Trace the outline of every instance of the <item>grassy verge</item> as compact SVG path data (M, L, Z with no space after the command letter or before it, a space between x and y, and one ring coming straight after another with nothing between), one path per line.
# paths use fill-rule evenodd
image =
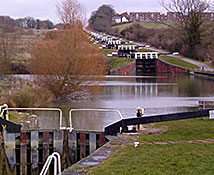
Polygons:
M110 174L124 175L135 174L139 175L143 174L160 175L169 175L174 174L181 175L179 174L186 175L192 174L197 175L204 174L209 175L213 174L214 170L214 143L196 143L192 144L178 143L176 144L172 144L160 145L156 144L145 145L141 145L136 148L132 145L126 146L125 148L121 148L110 158L91 172L90 171L90 175L96 175L101 174L105 175ZM166 132L145 135L141 135L139 139L140 142L173 141L193 140L204 139L210 139L214 138L213 134L214 132L214 120L202 119L194 119L181 121L169 122L154 125L155 127L168 128Z
M167 132L153 134L143 135L139 137L139 141L142 142L157 142L176 141L183 141L194 140L207 139L214 138L213 131L214 133L214 120L210 120L207 118L201 118L199 119L194 119L186 120L174 121L156 124L155 127L159 127L161 128L165 127L167 128Z
M112 52L117 52L117 50L115 49L103 49L105 55L110 54L112 54Z
M120 150L117 154L112 157L110 161L108 161L91 173L89 175L110 175L132 175L130 174L140 175L144 174L149 175L191 175L189 174L199 175L204 174L209 175L213 174L214 168L214 144L202 144L186 145L179 144L175 145L145 145L134 148L130 146L125 149Z
M110 69L110 71L115 70L122 67L127 65L133 61L133 59L131 58L115 57L107 57L107 54L111 54L113 52L117 52L117 50L115 49L103 49L103 51L106 56L105 60L106 58L108 65L108 66Z
M178 58L167 56L161 56L160 58L165 61L170 63L184 68L195 69L200 69L200 67L196 65L189 63Z
M148 49L144 48L141 48L143 49L138 49L139 52L156 52L153 50Z
M120 57L122 58L114 57L106 57L106 59L110 68L110 70L115 70L122 67L127 65L133 61L133 59L131 58L124 58Z

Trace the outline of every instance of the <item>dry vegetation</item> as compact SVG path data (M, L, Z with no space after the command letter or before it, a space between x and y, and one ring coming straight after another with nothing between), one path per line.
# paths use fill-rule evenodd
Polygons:
M35 29L33 30L29 29L27 30L26 30L22 33L20 35L17 41L17 53L15 58L14 61L21 62L19 61L24 62L29 61L31 58L31 52L32 46L33 46L37 43L42 41L44 38L47 32L52 31L48 29L38 29L40 30Z
M64 30L60 30L47 35L43 42L37 44L33 51L32 70L33 73L39 75L37 79L37 83L42 87L50 91L54 95L56 100L67 100L83 98L90 96L94 96L97 92L99 88L96 83L100 80L102 75L104 75L106 70L105 65L104 56L102 52L95 46L89 41L88 36L83 29L84 23L84 19L82 15L82 8L79 3L75 0L64 0L61 5L57 6L60 18L65 26Z
M28 87L21 91L12 95L15 96L6 100L13 106L17 106L21 107L26 106L39 106L43 105L42 101L49 102L49 99L60 100L73 100L92 97L98 93L101 88L97 86L97 82L102 79L106 72L104 55L97 47L92 44L88 38L88 36L83 29L85 21L83 7L75 0L63 0L61 4L56 5L59 17L64 24L64 28L60 30L54 30L47 32L51 30L29 30L11 31L5 32L5 30L0 31L4 42L6 33L10 36L16 36L16 39L10 39L13 43L14 54L8 56L9 67L22 73L29 64L28 68L29 72L37 75L35 82L37 86L33 85L36 88ZM9 54L12 53L12 48L7 50ZM12 46L8 41L7 46ZM8 71L3 73L8 74Z

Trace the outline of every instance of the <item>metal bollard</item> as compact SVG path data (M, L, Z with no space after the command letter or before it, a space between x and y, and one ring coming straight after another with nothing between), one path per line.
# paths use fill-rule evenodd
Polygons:
M144 113L144 108L138 107L136 110L136 116L138 117L142 117ZM138 130L140 130L140 124L138 124L137 127Z

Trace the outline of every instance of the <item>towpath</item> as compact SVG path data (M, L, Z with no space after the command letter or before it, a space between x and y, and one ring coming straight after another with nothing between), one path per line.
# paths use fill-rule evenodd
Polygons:
M198 66L204 69L204 71L214 71L214 68L213 68L206 64L202 62L199 62L195 60L188 58L185 57L180 55L175 55L168 53L170 52L163 51L163 50L150 47L146 47L146 49L152 50L158 52L162 54L167 54L168 56L178 58L190 63ZM132 43L142 47L145 47L145 45L141 43L135 42Z

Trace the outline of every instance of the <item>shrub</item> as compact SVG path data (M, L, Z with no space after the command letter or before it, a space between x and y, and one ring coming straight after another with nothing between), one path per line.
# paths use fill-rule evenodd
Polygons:
M11 63L10 68L12 74L29 74L30 72L29 73L29 68L27 64L21 63Z
M4 103L8 104L11 107L23 108L34 107L41 107L45 106L53 100L53 95L48 91L40 88L34 87L24 87L19 91L12 94L13 95L4 100Z

